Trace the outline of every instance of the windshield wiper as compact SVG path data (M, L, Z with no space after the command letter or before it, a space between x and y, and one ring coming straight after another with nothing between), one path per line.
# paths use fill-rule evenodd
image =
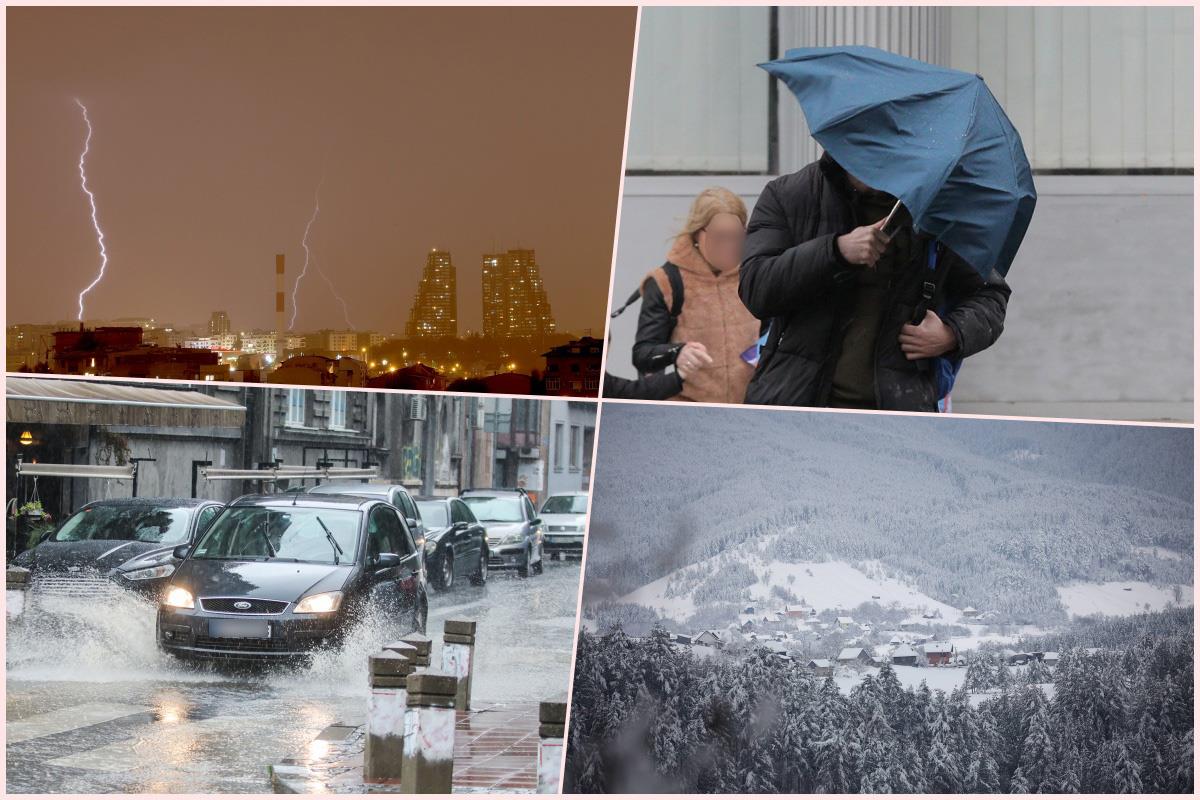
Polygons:
M276 555L276 551L271 542L267 532L263 527L258 527L257 530L259 530L266 545L270 558L274 558Z
M334 548L334 562L335 566L339 564L338 556L345 553L338 543L330 530L318 515L315 518L322 528L327 539Z

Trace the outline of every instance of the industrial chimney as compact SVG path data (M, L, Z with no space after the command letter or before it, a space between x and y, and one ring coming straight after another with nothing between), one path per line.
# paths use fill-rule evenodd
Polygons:
M275 254L275 281L276 285L275 304L276 320L275 327L276 337L275 358L277 367L283 362L287 338L284 321L285 311L285 283L284 279L285 265L285 254Z

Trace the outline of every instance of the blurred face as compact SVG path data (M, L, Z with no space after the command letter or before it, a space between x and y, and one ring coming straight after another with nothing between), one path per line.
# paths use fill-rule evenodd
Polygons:
M700 252L707 262L720 271L732 270L740 263L745 235L745 228L737 215L731 213L723 212L714 216L706 226L697 233L696 240Z

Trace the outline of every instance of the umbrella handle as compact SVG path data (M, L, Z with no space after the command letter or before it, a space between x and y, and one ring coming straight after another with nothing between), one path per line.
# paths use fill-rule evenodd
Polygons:
M884 220L880 230L886 232L888 226L898 211L901 205L900 199L897 200L892 209Z

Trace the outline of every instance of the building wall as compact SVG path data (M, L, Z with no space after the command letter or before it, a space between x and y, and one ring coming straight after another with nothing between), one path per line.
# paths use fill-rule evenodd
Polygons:
M554 400L549 403L548 429L546 433L547 449L545 493L542 499L554 493L585 490L588 486L591 461L591 448L595 427L595 406L590 403L560 400ZM573 459L572 436L575 439Z
M1013 290L1005 332L996 346L966 362L954 395L955 411L964 412L1103 418L1192 420L1193 394L1193 200L1191 176L1098 176L1036 175L1039 205L1009 277ZM626 180L612 297L622 303L649 270L661 264L670 241L695 194L708 185L727 185L752 206L769 176L630 176ZM606 370L618 376L634 377L630 356L640 304L635 303L612 323Z
M910 7L788 6L777 9L778 53L794 47L864 44L982 75L1020 133L1034 169L1176 169L1193 167L1193 18L1191 7ZM766 8L656 8L643 9L627 166L631 171L765 173L769 168L769 77L755 65L769 59L770 11ZM779 169L787 173L818 157L819 149L809 136L799 104L780 86L778 104Z

